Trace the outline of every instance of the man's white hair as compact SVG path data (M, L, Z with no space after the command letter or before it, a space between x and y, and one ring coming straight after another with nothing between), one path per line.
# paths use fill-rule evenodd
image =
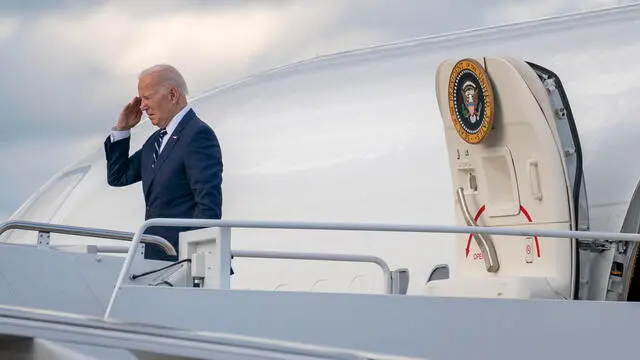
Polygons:
M152 73L158 73L160 80L161 85L171 85L176 87L186 96L188 93L188 88L186 82L183 77L178 70L174 67L170 65L166 64L157 64L146 69L141 72L138 78L141 78Z

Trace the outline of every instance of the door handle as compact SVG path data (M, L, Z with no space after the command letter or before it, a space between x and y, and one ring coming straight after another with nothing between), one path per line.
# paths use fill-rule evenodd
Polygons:
M530 159L528 162L528 173L531 186L531 191L533 198L539 201L542 200L542 197L540 181L538 166L538 161L534 159Z
M496 250L492 239L485 234L475 233L474 232L473 237L481 251L485 262L486 271L494 273L498 271L500 267ZM468 226L478 227L470 212L464 196L464 191L462 187L457 188L457 195L461 210L465 220Z

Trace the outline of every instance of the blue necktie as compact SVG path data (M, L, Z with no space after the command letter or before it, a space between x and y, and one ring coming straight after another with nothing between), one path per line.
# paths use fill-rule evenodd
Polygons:
M161 130L157 139L155 143L154 153L153 154L154 160L153 167L157 161L158 156L160 152L160 150L162 143L164 137L167 133L166 129L161 129Z

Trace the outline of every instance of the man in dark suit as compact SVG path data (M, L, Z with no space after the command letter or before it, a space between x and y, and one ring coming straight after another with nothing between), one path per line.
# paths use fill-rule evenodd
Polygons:
M213 130L197 116L187 103L187 86L182 76L174 67L167 65L157 65L141 72L138 83L138 95L123 109L115 126L104 144L107 163L107 179L109 185L118 187L130 185L141 181L146 205L145 219L158 218L194 218L221 219L222 197L221 187L223 166L219 142ZM159 128L147 140L142 147L130 156L130 130L140 122L143 110L147 114L152 124ZM151 227L144 233L157 235L167 239L179 252L178 233L194 229L186 227ZM146 244L145 258L158 260L175 261L178 257L166 255L158 246Z

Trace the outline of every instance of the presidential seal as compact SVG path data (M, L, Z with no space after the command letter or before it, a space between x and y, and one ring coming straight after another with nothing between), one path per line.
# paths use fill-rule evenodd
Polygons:
M463 140L471 144L478 144L484 140L492 127L494 112L494 96L492 86L486 71L478 61L471 59L463 59L456 63L450 75L448 90L449 111L456 131Z

